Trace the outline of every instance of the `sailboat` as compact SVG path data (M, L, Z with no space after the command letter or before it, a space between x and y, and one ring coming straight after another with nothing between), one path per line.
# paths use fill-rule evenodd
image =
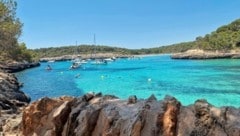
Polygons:
M80 58L76 58L72 60L72 64L69 69L76 69L80 67L81 67L81 63L82 65L81 60ZM77 40L76 42L76 48L77 46Z
M103 59L96 59L96 52L94 49L94 57L95 61L90 64L97 65L104 65L102 64L106 65L107 63L107 61ZM94 33L94 45L96 49L96 38Z
M91 64L95 65L93 64L98 65L106 65L107 63L107 61L103 59L96 59L95 61L91 63Z

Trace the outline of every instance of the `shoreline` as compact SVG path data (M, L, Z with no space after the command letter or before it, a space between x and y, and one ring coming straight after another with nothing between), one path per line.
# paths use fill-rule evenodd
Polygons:
M103 59L115 57L116 58L127 58L133 56L133 55L116 54L113 53L98 53L94 55L90 54L86 54L70 55L66 55L55 57L48 57L40 58L40 62L56 61L66 61L73 60L78 58L85 59Z
M189 50L185 52L181 53L176 53L171 55L171 58L174 59L240 59L240 52L231 51L227 52L222 52L214 51L216 52L211 51L207 51L195 49L193 50Z
M114 58L112 57L119 58L125 58L142 57L157 56L166 55L170 55L171 53L154 54L150 54L136 55L126 55L122 54L106 53L99 53L95 55L94 56L90 54L86 54L72 55L66 55L55 57L46 57L40 58L40 62L57 61L67 61L79 58L86 59L101 59Z
M150 54L138 55L134 55L132 56L141 57L146 57L157 56L170 55L173 53L162 53L160 54Z

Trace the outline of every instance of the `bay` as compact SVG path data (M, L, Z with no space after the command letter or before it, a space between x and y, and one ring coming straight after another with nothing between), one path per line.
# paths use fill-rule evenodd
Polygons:
M167 94L175 97L184 105L192 104L198 99L207 99L207 101L216 106L231 106L240 107L240 60L236 59L225 59L203 60L172 60L169 55L158 55L154 56L146 56L141 58L129 59L119 59L106 65L98 65L86 64L81 68L73 70L69 70L71 63L70 61L49 63L41 63L41 66L36 68L30 69L17 73L16 74L20 82L24 83L22 90L29 95L33 101L42 97L57 97L65 95L76 96L80 96L88 92L101 92L105 94L115 95L122 99L126 99L131 95L135 95L139 98L148 98L152 93L159 99L163 99ZM46 72L45 67L50 64L53 70Z

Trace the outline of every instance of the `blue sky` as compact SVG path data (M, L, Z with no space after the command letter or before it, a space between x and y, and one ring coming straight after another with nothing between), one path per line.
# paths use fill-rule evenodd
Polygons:
M240 1L238 0L17 0L18 4L17 15L24 24L22 36L20 38L20 42L25 42L28 48L35 48L75 45L77 40L77 44L93 44L93 35L96 34L96 43L99 45L105 45L121 47L134 49L139 48L147 48L194 40L198 36L202 36L213 31L220 26L231 22L240 17Z

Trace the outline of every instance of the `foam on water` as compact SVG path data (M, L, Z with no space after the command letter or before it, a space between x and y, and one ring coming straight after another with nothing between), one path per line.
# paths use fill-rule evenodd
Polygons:
M138 98L148 98L151 94L155 94L158 99L162 99L166 95L171 95L177 98L184 105L192 104L197 99L206 99L215 106L219 106L228 105L238 107L240 106L240 60L230 59L208 60L174 60L170 59L169 55L164 55L158 56L145 57L141 59L135 59L131 60L125 59L120 59L115 62L110 63L106 65L94 65L86 64L83 69L71 70L68 69L72 62L59 62L51 63L53 70L51 71L46 71L45 68L48 63L42 63L41 66L33 69L26 70L16 74L20 81L24 83L24 87L22 89L34 100L44 96L53 97L64 95L80 96L90 91L101 92L104 94L112 94L124 99L128 98L129 95L137 95Z

